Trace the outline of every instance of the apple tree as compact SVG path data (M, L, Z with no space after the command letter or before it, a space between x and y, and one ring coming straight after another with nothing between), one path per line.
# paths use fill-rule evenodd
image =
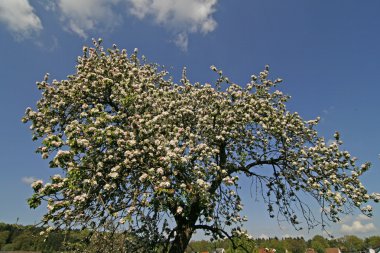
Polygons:
M40 140L37 151L44 159L48 159L52 168L60 168L61 173L51 177L50 182L35 181L32 186L35 192L28 204L35 209L46 200L47 210L42 221L52 229L85 227L96 232L113 224L118 230L134 234L147 247L160 245L160 251L175 253L184 252L194 232L202 229L217 238L238 236L243 234L242 224L247 219L240 214L243 205L239 192L241 186L239 178L248 177L255 186L253 194L263 198L270 216L286 220L297 228L305 227L310 228L339 220L339 214L349 213L356 208L371 216L371 207L365 204L371 199L378 200L379 194L369 194L358 178L369 168L370 163L356 164L356 158L342 149L339 134L335 134L335 141L329 144L319 136L315 128L319 119L305 121L298 113L287 110L286 101L290 98L276 88L282 79L270 80L268 66L260 74L251 76L249 83L242 86L231 81L215 66L210 67L218 75L215 84L192 83L187 77L185 69L179 84L173 81L165 70L138 57L137 50L130 55L114 46L105 51L99 41L94 41L94 47L84 47L82 56L78 57L76 73L68 76L66 80L49 80L48 75L36 86L43 92L35 109L27 108L23 121L30 122L33 140ZM306 193L321 207L316 214L304 199Z

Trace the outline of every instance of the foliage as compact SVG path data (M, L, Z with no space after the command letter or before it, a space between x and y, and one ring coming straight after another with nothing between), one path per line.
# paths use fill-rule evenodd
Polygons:
M319 235L315 235L311 240L310 244L310 248L312 248L318 253L324 253L325 249L329 247L329 243L327 239Z
M360 238L354 235L347 235L343 237L338 239L338 240L342 246L342 250L345 251L353 252L357 251L361 251L365 248L364 245L364 241Z
M10 224L0 223L0 250L9 251L37 251L50 252L57 251L61 249L62 242L64 237L62 232L55 232L46 237L41 234L44 230L43 228L32 226L25 226L14 224Z
M289 252L293 253L300 252L304 253L307 248L313 248L317 252L325 252L325 248L340 248L342 252L362 252L369 248L375 248L377 245L368 245L362 248L360 242L376 241L380 236L372 236L364 239L364 240L356 236L349 236L333 239L328 239L316 234L312 239L306 241L301 237L288 237L280 239L276 237L272 238L262 239L258 238L251 241L255 246L251 249L248 252L258 252L258 248L269 248L276 249L276 253L282 253ZM202 241L194 241L190 242L188 250L185 252L198 252L207 251L211 252L217 248L224 248L228 252L246 252L248 251L235 251L230 241L226 239L227 240L220 240L216 242ZM317 245L317 247L313 247L312 245ZM347 247L347 245L351 245L351 247ZM356 246L353 242L356 242Z
M380 247L380 236L372 236L365 239L365 245L366 247L375 248Z
M13 251L21 250L26 251L58 252L66 251L73 252L71 251L86 252L96 252L95 246L101 249L99 241L100 234L96 234L92 239L88 230L77 230L65 231L61 230L51 231L49 234L45 233L45 228L34 226L25 226L0 223L0 250ZM110 240L107 241L103 239L102 242L107 243L108 247L112 241ZM107 234L103 234L102 237L107 238ZM116 240L114 236L112 240Z
M307 245L306 244L305 240L302 238L286 238L283 240L284 248L293 253L302 253L306 252Z
M10 232L8 231L1 231L0 234L0 249L6 244L9 237Z
M297 113L288 112L284 103L290 98L275 88L282 79L270 80L268 67L243 87L232 82L213 66L212 68L219 76L214 87L210 84L191 83L184 72L180 84L175 84L159 66L138 59L137 50L129 56L125 50L120 51L117 47L104 51L99 42L94 41L95 48L85 47L76 67L76 73L65 80L48 82L48 75L36 85L42 92L42 97L37 103L36 109L27 108L23 122L30 122L34 140L41 140L41 146L36 150L45 159L50 159L50 166L62 168L63 175L54 175L48 183L37 181L32 184L35 193L29 200L29 205L34 208L40 205L42 200L47 201L48 210L42 221L53 229L87 227L92 231L102 230L107 231L107 224L115 224L112 229L134 234L145 241L145 245L161 245L171 252L183 252L195 230L205 230L218 239L243 235L242 223L247 219L239 214L243 207L239 192L239 177L249 177L256 186L256 195L262 196L267 205L270 217L286 220L299 229L303 226L310 228L320 224L324 227L326 220L339 221L339 213L348 213L359 207L363 213L370 215L372 208L364 204L372 198L378 200L379 194L369 195L358 177L369 168L369 163L357 165L355 157L340 149L341 143L339 133L335 133L335 141L328 145L315 129L319 119L306 121ZM321 206L322 213L316 215L302 199L306 192Z
M44 230L40 227L19 225L0 223L0 238L4 238L5 243L0 247L0 251L10 250L52 252L152 252L161 252L162 248L146 250L142 248L123 248L127 236L131 243L131 235L120 233L112 235L105 233L97 233L90 236L91 231L85 230L74 230L69 232L60 230L50 233L48 236L40 234ZM365 248L374 248L380 245L379 240L380 236L373 236L363 239L353 236L347 236L335 239L328 239L318 235L307 241L302 238L281 238L256 239L244 237L235 238L235 244L244 246L250 252L256 252L260 248L272 248L276 249L276 253L285 253L285 249L292 253L297 252L297 243L301 246L307 244L309 248L313 242L320 242L324 245L321 249L332 247L337 247L344 251L359 251ZM190 242L186 253L207 251L211 252L218 248L223 248L229 253L245 252L242 246L235 250L232 242L228 239L223 240L207 241L206 240ZM346 245L357 245L350 248ZM109 251L112 247L113 251ZM9 237L12 233L14 235Z

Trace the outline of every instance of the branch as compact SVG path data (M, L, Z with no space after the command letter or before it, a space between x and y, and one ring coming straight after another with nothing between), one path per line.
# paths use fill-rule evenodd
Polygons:
M279 158L272 158L268 160L261 160L253 162L245 166L242 166L238 168L240 169L245 168L243 169L248 170L252 168L253 167L260 165L274 165L278 163L279 162L285 158L282 156L277 157Z
M230 240L232 244L234 249L236 249L239 247L240 247L245 251L248 253L249 251L242 245L236 245L233 239L233 236L229 235L227 232L220 228L214 227L207 225L201 224L197 224L199 225L194 225L194 229L196 230L199 229L208 230L219 235L221 237L225 236L226 237Z
M204 230L208 230L219 235L219 236L223 238L224 236L228 238L232 243L234 248L236 248L235 242L233 240L232 236L230 236L227 232L222 229L215 227L213 227L208 225L200 224L196 224L198 225L194 225L194 230L200 229Z

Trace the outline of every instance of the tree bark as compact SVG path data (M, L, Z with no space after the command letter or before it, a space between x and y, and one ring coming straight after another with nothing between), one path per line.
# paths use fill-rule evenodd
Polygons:
M191 224L187 224L177 223L176 235L174 240L171 244L171 246L169 250L169 253L184 253L188 245L193 233L194 232L193 227Z

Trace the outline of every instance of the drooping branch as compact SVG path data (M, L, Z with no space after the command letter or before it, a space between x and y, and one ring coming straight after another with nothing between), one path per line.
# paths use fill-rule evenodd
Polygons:
M196 224L194 227L195 230L207 230L213 233L218 235L222 238L227 237L232 243L235 250L237 248L234 241L233 242L233 237L230 235L224 230L220 228L214 227L216 226L211 226L203 224Z
M213 226L206 225L202 224L197 224L194 226L195 230L201 229L202 230L207 230L213 233L218 235L222 238L227 237L232 244L233 245L233 249L242 248L245 252L249 253L248 249L246 248L242 245L236 245L236 243L234 240L234 236L233 236L229 234L224 230L220 228Z

